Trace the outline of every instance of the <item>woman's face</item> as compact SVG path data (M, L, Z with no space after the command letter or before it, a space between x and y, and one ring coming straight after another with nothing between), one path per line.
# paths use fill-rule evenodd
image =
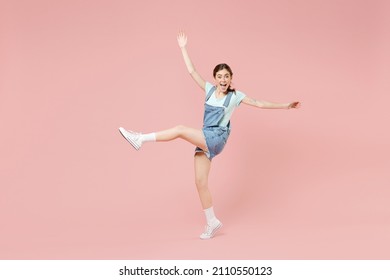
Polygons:
M231 83L232 77L229 72L225 69L221 69L223 70L218 71L215 76L215 80L217 88L220 92L224 92L225 93L228 89Z

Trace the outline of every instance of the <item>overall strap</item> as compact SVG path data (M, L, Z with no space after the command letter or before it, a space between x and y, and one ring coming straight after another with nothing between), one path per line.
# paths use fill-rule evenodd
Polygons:
M229 92L228 95L227 94L224 104L222 105L226 108L228 107L233 94L234 94L233 92Z
M223 105L226 109L229 106L232 96L234 93L235 92L229 92L228 95L227 95L224 103ZM230 128L230 119L227 125L228 128Z
M214 92L216 89L216 88L214 85L209 91L206 96L206 103L208 100Z

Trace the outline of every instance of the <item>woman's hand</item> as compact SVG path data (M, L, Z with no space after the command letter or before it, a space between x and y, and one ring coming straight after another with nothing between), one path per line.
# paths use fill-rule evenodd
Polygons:
M177 39L179 47L182 48L186 47L187 43L187 38L186 34L182 31L180 31L177 36Z
M297 109L299 108L301 104L299 103L301 102L293 102L289 104L288 109L294 108Z
M177 38L178 44L181 50L184 60L186 66L188 71L195 82L204 90L205 88L206 83L196 70L190 58L190 57L186 48L187 42L187 38L186 34L182 31L180 31L177 36Z

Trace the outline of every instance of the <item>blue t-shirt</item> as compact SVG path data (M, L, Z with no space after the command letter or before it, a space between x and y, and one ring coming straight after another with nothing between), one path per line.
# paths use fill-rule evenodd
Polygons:
M222 126L227 126L234 110L235 108L239 106L241 102L245 97L246 95L242 92L236 90L233 94L230 101L229 105L225 110L225 114L221 121L219 125ZM219 107L223 107L223 106L226 96L222 98L218 99L217 99L215 95L215 90L214 92L211 96L206 103L209 105ZM210 82L206 82L205 88L205 92L206 96L210 90L213 86Z

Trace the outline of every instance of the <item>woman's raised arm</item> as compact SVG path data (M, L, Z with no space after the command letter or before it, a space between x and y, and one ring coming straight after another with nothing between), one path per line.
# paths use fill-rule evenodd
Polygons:
M205 84L206 84L204 80L199 74L196 70L190 58L186 48L187 42L187 37L185 33L181 31L180 31L177 36L177 40L180 48L181 48L182 54L188 71L195 82L204 90L205 88Z
M296 109L300 107L300 102L282 103L277 103L266 101L261 100L263 101L256 100L247 96L242 100L242 103L260 108L265 109L289 109L294 108Z

